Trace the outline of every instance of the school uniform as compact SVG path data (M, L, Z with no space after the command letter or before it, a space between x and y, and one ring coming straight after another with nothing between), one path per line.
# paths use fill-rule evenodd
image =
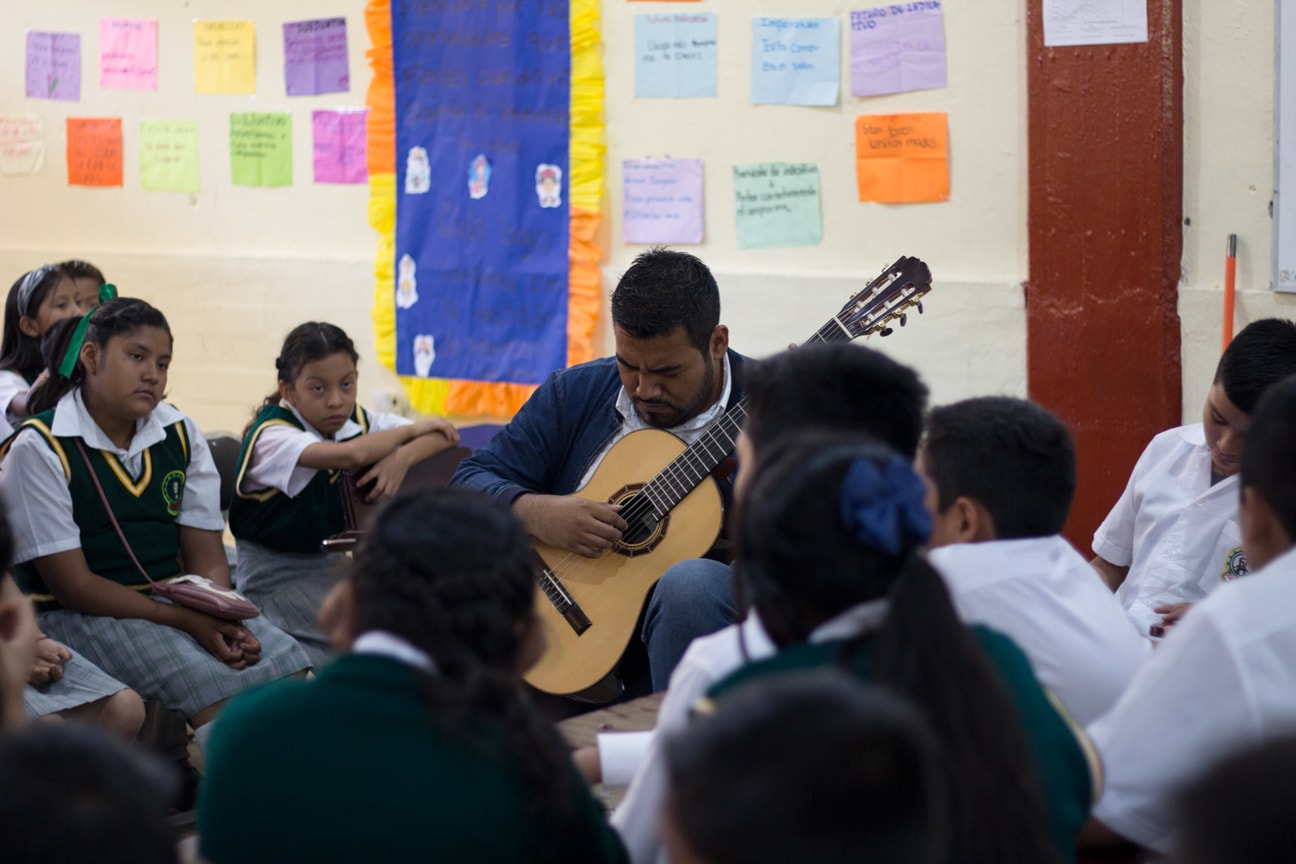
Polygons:
M1237 518L1239 489L1236 475L1211 484L1211 458L1201 423L1169 430L1156 436L1138 460L1123 494L1094 535L1093 550L1099 556L1117 566L1129 567L1128 575L1115 594L1142 635L1149 636L1149 628L1162 618L1152 610L1163 604L1201 601L1219 586L1248 573Z
M0 373L0 430L1 440L7 439L13 432L15 427L23 418L16 415L10 410L10 405L14 397L29 390L33 383L16 371L11 369L2 369Z
M40 686L29 685L24 688L23 702L26 715L32 720L87 705L107 698L125 689L126 685L106 673L83 656L72 650L72 657L63 666L63 674L60 679Z
M1073 861L1075 840L1102 785L1102 768L1084 732L1072 724L1064 712L1059 712L1035 678L1027 658L1007 636L975 624L969 629L1002 680L1017 711L1043 790L1051 837L1062 861ZM784 648L775 655L743 666L712 687L696 709L711 709L710 701L742 684L772 676L839 664L845 643L879 627L887 614L888 601L880 600L854 606L814 630L808 642ZM874 681L875 640L865 639L855 644L846 667L865 681Z
M1084 727L1112 708L1153 646L1142 638L1093 567L1063 537L1049 537L954 544L931 550L927 557L944 579L960 618L968 624L983 624L1011 638L1028 657L1040 683L1057 696L1078 723Z
M323 668L314 680L280 682L240 697L227 706L212 734L198 809L199 853L213 864L306 861L322 864L365 861L402 862L608 862L625 860L624 852L594 799L569 763L562 767L571 790L566 824L532 805L532 785L506 749L507 731L495 722L469 716L450 729L430 714L424 688L436 686L436 669L428 657L406 641L387 633L363 633L351 650Z
M286 402L261 409L244 441L238 463L235 491L229 510L230 528L236 540L238 562L235 577L238 589L262 610L262 614L296 639L317 667L333 655L329 642L318 626L317 614L325 596L346 573L347 556L319 551L322 540L345 529L344 511L339 487L340 471L309 469L298 464L303 452L313 444L328 441L342 441L412 423L406 417L367 411L360 405L332 439L326 438Z
M1160 852L1169 852L1174 844L1177 794L1212 763L1230 753L1296 730L1296 551L1291 550L1245 580L1226 585L1196 606L1152 655L1114 709L1089 729L1107 767L1106 791L1094 811L1095 817L1123 836Z
M75 442L81 440L109 503L140 562L154 580L178 576L179 526L218 531L224 527L219 507L219 479L207 444L193 420L164 402L139 421L128 449L118 448L95 423L77 390L72 390L52 410L26 420L8 443L0 480L15 540L15 578L36 603L41 629L149 699L155 699L190 716L253 685L305 670L310 662L289 637L259 617L243 623L263 646L259 664L237 671L213 657L182 630L141 620L88 615L61 606L38 575L33 559L81 548L91 572L146 595L152 593L112 526Z

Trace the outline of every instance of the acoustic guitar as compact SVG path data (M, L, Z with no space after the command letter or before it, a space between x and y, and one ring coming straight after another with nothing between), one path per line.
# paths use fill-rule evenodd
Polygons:
M538 542L537 609L547 645L541 659L524 675L527 682L543 692L601 701L615 697L616 689L595 697L590 690L609 677L629 643L648 593L670 565L706 554L718 538L723 520L722 499L711 473L731 452L746 416L745 399L713 422L692 446L664 430L644 429L629 434L610 449L587 484L572 494L586 499L623 505L619 515L630 525L620 541L596 560ZM904 326L909 308L922 312L921 298L931 290L929 267L917 258L901 257L853 297L809 339L807 343L847 341L868 334L890 335L894 323Z

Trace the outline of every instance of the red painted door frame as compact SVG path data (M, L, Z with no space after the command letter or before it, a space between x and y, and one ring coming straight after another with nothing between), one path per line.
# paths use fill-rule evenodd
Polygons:
M1026 289L1028 390L1031 398L1057 413L1072 429L1077 445L1080 484L1065 535L1088 555L1093 531L1116 501L1140 452L1155 433L1182 422L1180 326L1177 309L1182 250L1182 0L1149 0L1149 42L1139 44L1048 48L1043 43L1041 0L1027 0L1030 272Z

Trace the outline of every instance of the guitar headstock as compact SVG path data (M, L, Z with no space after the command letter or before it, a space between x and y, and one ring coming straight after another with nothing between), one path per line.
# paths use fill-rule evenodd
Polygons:
M835 318L836 322L853 338L877 332L884 336L890 335L892 322L898 322L902 327L907 322L907 310L914 307L921 314L923 310L921 299L931 290L931 275L927 265L919 259L903 255L847 302Z

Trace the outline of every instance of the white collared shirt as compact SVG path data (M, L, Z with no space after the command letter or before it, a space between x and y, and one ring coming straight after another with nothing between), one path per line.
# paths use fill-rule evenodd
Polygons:
M15 564L81 547L80 530L75 522L71 493L61 461L37 431L29 430L15 438L0 468L0 487L15 538ZM144 451L165 439L167 427L182 419L188 439L190 457L177 524L200 529L222 531L225 525L220 509L220 480L205 437L192 419L169 404L160 401L150 414L136 421L136 430L127 449L118 448L95 422L84 405L78 388L61 397L50 430L56 437L80 437L88 448L111 452L133 478L142 471ZM78 451L66 453L68 459L81 459Z
M428 654L401 637L386 631L372 630L362 634L355 640L350 649L351 653L386 657L431 674L436 674L436 664Z
M729 358L727 352L723 359L722 369L724 384L718 400L694 418L666 430L690 445L700 438L710 424L723 413L731 395L732 381ZM619 391L615 408L622 418L622 423L619 429L591 461L579 483L579 488L587 485L604 458L614 445L633 432L651 427L636 413L630 396L623 386Z
M30 386L22 375L11 369L0 370L0 433L4 438L8 438L23 418L16 416L10 409L11 403L15 397L30 390Z
M302 467L298 463L304 450L316 443L331 441L341 441L358 436L365 430L350 417L332 438L325 437L303 417L297 409L286 401L281 401L280 406L292 412L304 428L300 429L281 423L268 424L257 437L241 487L242 493L273 488L291 497L299 495L316 475L318 469ZM413 423L410 419L397 415L369 411L369 432L378 432Z

